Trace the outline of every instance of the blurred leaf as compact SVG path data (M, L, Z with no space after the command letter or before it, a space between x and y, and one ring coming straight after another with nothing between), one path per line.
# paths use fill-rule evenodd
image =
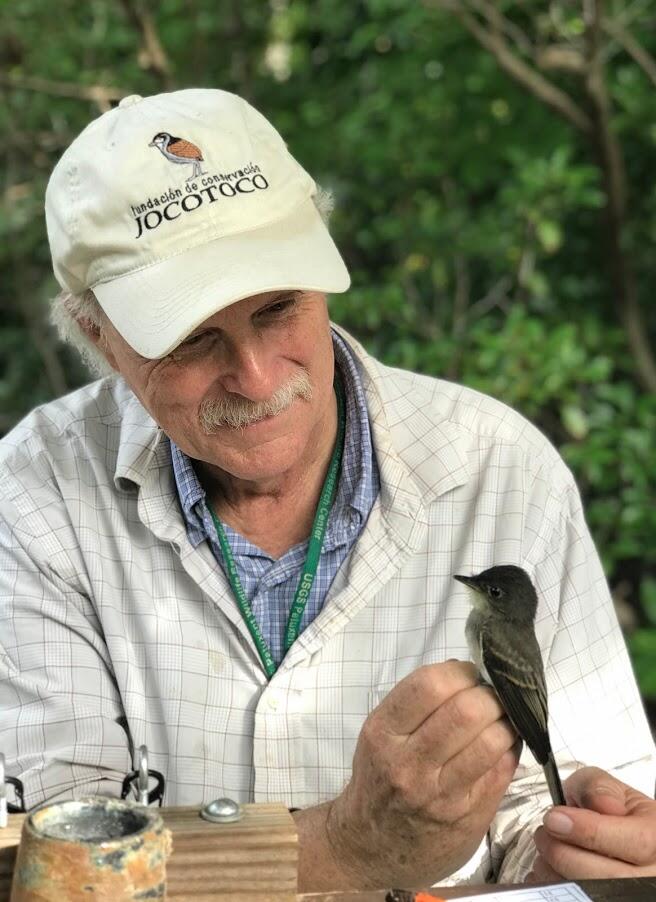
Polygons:
M587 436L589 429L589 423L585 414L581 408L573 405L565 405L562 410L562 415L563 423L568 432L576 439L581 440Z
M640 597L642 608L650 625L656 627L656 578L652 577L647 577L642 581L641 586ZM656 666L656 658L654 662Z
M558 223L547 220L541 220L536 227L537 236L542 246L546 252L550 254L558 250L562 243L563 239L562 231Z

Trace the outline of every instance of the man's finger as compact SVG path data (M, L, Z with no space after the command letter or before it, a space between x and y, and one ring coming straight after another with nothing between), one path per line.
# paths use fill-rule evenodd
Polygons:
M511 743L515 741L516 736L494 691L486 686L477 685L455 693L444 701L414 732L410 738L408 748L413 750L419 759L441 766L468 747L477 740L486 729L494 724L503 722L505 732L510 738Z
M649 806L645 812L621 816L607 815L584 809L556 807L547 812L543 820L547 832L553 838L612 859L620 860L633 865L642 866L654 863L656 859L656 802L647 799Z
M516 747L516 733L506 718L491 724L484 729L471 741L443 764L440 776L440 787L445 794L453 794L459 791L467 791L478 780L495 767L505 753Z
M556 839L543 827L539 827L534 836L534 842L539 853L546 863L550 867L564 878L572 880L585 879L605 879L641 876L635 866L623 861Z
M438 664L426 665L418 668L403 679L391 690L371 715L377 718L379 729L394 735L407 735L412 733L449 698L456 693L477 685L477 672L475 666L469 662L457 661L449 661Z

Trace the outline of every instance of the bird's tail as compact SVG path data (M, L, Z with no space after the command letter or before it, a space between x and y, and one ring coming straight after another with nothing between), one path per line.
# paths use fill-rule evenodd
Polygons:
M554 805L567 805L562 785L556 764L552 753L550 751L548 759L543 766L546 779Z

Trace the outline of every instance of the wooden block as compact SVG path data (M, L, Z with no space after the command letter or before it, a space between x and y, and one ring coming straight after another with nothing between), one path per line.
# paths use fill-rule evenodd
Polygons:
M173 832L173 851L167 865L167 899L177 902L184 899L196 902L216 902L227 899L242 902L296 902L298 862L297 834L294 820L286 807L276 803L242 805L245 816L239 821L227 824L215 824L200 818L198 807L161 808L161 813L166 826ZM10 815L7 828L0 830L0 902L9 902L11 879L24 815Z
M8 819L8 826L0 829L0 902L9 902L13 870L20 838L24 814L9 814Z
M173 833L173 851L167 866L167 898L172 900L193 899L199 902L229 898L238 902L250 899L259 902L296 902L298 860L297 834L294 820L286 808L279 804L252 804L243 806L244 816L240 821L227 824L216 824L200 819L198 807L162 808L164 823Z

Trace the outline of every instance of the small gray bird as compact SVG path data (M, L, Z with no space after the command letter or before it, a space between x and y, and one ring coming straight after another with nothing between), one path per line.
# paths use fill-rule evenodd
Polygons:
M455 579L474 590L473 607L466 624L466 635L472 657L484 680L493 686L511 722L543 768L554 805L566 805L565 797L551 747L548 729L548 704L543 662L534 627L538 599L535 589L526 571L515 565L493 566L475 576L454 575Z

